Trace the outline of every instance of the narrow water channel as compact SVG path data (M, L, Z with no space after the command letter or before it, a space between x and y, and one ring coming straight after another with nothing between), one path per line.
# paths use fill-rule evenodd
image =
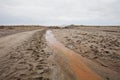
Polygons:
M65 73L63 75L71 78L65 79L67 80L102 80L102 78L91 70L91 69L82 62L83 61L81 56L78 54L67 48L55 38L51 30L48 30L46 33L46 40L48 44L51 48L52 49L54 50L56 55L61 57L59 58L60 57L56 57L56 59L55 59L60 66L61 64L61 69L63 69Z

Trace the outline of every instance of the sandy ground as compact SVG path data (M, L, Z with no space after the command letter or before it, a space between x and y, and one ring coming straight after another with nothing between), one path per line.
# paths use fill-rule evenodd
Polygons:
M60 41L70 49L76 52L82 56L83 58L84 56L84 61L91 69L102 77L106 80L119 80L120 78L119 73L120 75L120 27L87 27L88 28L82 27L78 27L80 28L64 29L56 29L52 30L56 38Z
M45 30L33 30L35 31L31 31L19 33L4 37L0 38L0 80L52 80L52 75L54 70L52 70L53 64L52 62L51 64L51 59L49 59L50 55L52 55L52 53L46 45L45 38L44 39Z
M53 32L53 34L49 33L46 33L46 29L44 28L39 29L34 27L29 29L28 28L28 27L23 28L19 27L19 29L0 29L0 80L103 80L120 80L119 74L120 72L120 29L119 27L113 28L100 28L90 27L86 28L82 27L83 28L63 29L53 29L51 28Z

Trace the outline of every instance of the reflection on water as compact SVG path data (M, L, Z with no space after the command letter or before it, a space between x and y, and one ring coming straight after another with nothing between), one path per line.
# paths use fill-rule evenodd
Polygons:
M47 30L46 35L46 40L49 45L50 46L54 48L58 48L60 50L64 52L67 52L65 51L69 52L69 49L64 46L61 42L57 40L51 30Z
M52 43L56 42L57 41L53 34L52 35L52 31L51 30L47 30L46 34L46 38L47 42Z
M64 59L66 60L61 62L63 63L59 63L64 65L61 65L65 68L66 67L66 68L67 73L71 74L68 72L69 71L71 71L75 73L76 74L72 74L73 75L77 76L78 79L77 80L81 80L79 79L86 80L101 80L101 77L100 77L92 71L89 69L90 68L86 66L83 62L83 58L79 55L71 50L67 48L61 43L58 41L57 40L52 33L51 29L50 31L49 29L46 33L46 41L47 41L49 46L54 49L57 53L61 53L56 55L63 55L65 56L61 57L61 60L65 60ZM72 69L68 68L67 67L70 67L68 66L69 64L71 68ZM74 80L76 79L68 79L70 80ZM68 61L67 62L67 63L64 62Z

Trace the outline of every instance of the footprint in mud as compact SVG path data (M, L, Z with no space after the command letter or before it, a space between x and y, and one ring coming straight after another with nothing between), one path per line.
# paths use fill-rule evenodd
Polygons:
M33 70L33 65L29 63L28 62L29 67L29 71Z
M15 68L17 69L15 70L27 70L31 71L33 69L33 65L31 63L23 62L19 62Z
M41 64L46 64L48 63L44 60L40 61Z
M17 70L23 70L28 69L28 65L24 64L19 64L14 68Z
M49 78L39 77L37 78L31 80L51 80Z
M23 77L27 76L27 74L23 73L18 76Z
M45 59L41 58L39 60L40 63L44 62L44 60Z
M37 70L38 75L39 74L43 74L44 72L44 70L42 68L41 70Z
M44 69L43 65L37 65L36 68L36 70L39 70Z

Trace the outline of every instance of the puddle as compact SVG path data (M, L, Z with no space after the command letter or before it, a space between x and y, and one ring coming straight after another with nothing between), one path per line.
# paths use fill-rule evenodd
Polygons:
M49 29L46 33L46 38L47 42L51 44L58 43L58 42L52 33L51 29L50 31Z
M59 61L60 66L61 64L63 65L63 69L66 68L66 70L71 70L67 72L69 75L71 73L68 73L68 72L72 71L70 72L73 72L76 77L74 80L102 80L101 77L96 74L88 67L83 63L83 61L82 57L78 54L74 52L66 47L55 38L51 30L48 30L46 33L46 40L48 44L56 53L56 55L65 55L63 56L62 57ZM72 80L74 79L69 79ZM69 77L71 77L70 75Z

